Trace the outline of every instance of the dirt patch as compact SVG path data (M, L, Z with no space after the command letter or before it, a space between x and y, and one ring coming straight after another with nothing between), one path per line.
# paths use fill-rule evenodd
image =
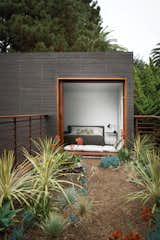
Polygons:
M103 169L98 167L99 160L91 159L86 159L82 161L83 165L85 166L88 180L88 186L89 196L93 202L92 211L90 217L86 218L77 226L73 226L69 227L59 239L62 240L107 240L110 234L116 229L120 229L123 233L127 233L132 230L137 231L143 236L145 231L146 227L140 216L142 208L142 204L139 202L133 202L127 203L126 200L127 194L132 192L136 190L136 187L132 183L128 181L128 173L123 165L117 169L111 168ZM25 239L48 239L41 233L36 232L31 234L29 238Z
M93 205L91 217L89 219L85 219L80 225L74 228L73 227L67 230L61 239L78 240L98 240L96 239L104 240L108 239L108 236L116 229L120 229L124 233L134 230L138 231L143 237L145 230L145 225L142 220L140 215L142 208L142 204L139 202L132 202L128 203L126 202L127 194L132 192L136 190L136 188L133 184L128 181L128 173L124 165L116 169L112 168L103 169L98 167L99 160L91 159L87 159L82 161L87 170L88 184L89 195L93 202Z

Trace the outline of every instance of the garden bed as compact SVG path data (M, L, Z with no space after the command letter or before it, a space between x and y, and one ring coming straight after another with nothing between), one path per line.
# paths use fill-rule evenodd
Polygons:
M129 203L126 202L126 197L128 193L131 193L137 189L133 184L128 181L129 172L125 166L122 166L116 169L114 168L100 169L98 166L100 160L90 159L83 159L82 162L86 169L88 182L88 188L89 196L92 202L92 210L88 217L75 226L71 226L64 231L63 235L57 239L64 240L102 240L106 240L115 229L120 229L123 233L127 233L131 231L137 231L143 236L146 226L141 218L142 204L139 202L134 201ZM34 230L28 232L25 237L25 240L47 240L47 237L39 230L34 229Z

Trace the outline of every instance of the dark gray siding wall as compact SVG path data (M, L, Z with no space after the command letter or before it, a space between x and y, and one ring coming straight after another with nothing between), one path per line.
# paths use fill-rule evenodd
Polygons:
M77 77L92 78L126 77L128 80L128 102L127 100L128 108L128 137L130 138L133 133L133 79L132 72L133 68L132 57L132 53L109 52L101 53L95 53L23 53L1 54L0 59L0 115L21 114L47 114L50 116L48 120L48 134L52 135L56 134L56 116L57 112L56 105L56 79L60 77Z

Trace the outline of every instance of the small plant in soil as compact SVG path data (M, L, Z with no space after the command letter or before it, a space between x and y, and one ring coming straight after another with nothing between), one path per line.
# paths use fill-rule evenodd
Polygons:
M57 199L57 204L63 209L69 206L70 204L73 205L76 201L78 197L78 193L75 188L76 187L72 187L68 188L64 190L66 195L67 195L67 199L64 195L65 194L60 193Z
M10 229L10 228L13 223L13 219L14 219L16 215L20 210L16 209L18 210L13 210L11 207L10 203L9 202L5 202L1 208L0 209L0 231L1 233L5 233L6 231Z
M50 237L56 237L60 236L60 234L64 231L66 224L66 222L62 216L56 213L51 212L49 215L49 216L43 223L42 221L41 227L45 234L46 234Z
M147 240L159 240L160 238L160 210L159 206L157 207L156 208L153 214L152 215L150 227L148 231L147 238Z
M22 216L21 216L22 218L18 225L16 225L12 232L11 236L11 240L13 239L14 240L23 240L24 238L25 233L29 230L35 227L36 225L36 219L33 213L29 210L25 210Z
M75 205L76 209L77 207L78 213L80 216L80 217L84 217L85 215L85 217L91 213L92 205L90 200L88 200L90 199L84 196L80 196L76 204Z
M133 181L136 185L140 187L140 189L128 195L130 200L134 200L139 199L140 201L141 199L144 204L150 201L153 202L153 210L154 210L157 204L157 200L160 199L160 173L160 153L157 152L153 150L154 151L148 151L146 154L145 163L144 165L141 161L137 161L134 166L134 167L136 174L133 180Z
M145 161L147 152L152 151L154 148L154 146L152 142L150 137L147 135L142 136L138 135L137 135L134 141L133 146L131 153L131 157L133 161L137 161L142 163L145 164Z
M137 232L133 231L127 234L123 234L120 230L116 230L109 236L108 240L146 240Z
M103 168L112 167L118 167L120 165L120 161L118 157L116 156L106 156L102 158L100 162L99 166Z
M122 148L118 153L118 157L122 163L128 162L130 159L130 152L128 148Z

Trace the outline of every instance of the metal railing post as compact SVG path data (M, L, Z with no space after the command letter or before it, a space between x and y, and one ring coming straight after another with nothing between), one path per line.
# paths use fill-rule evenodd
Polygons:
M40 139L42 136L42 116L40 116Z
M32 145L31 141L32 135L32 130L31 119L31 115L29 118L29 151L31 154L31 145L32 147L31 143Z
M16 118L13 118L14 130L14 135L13 133L14 137L14 149L15 161L17 161L17 123Z

